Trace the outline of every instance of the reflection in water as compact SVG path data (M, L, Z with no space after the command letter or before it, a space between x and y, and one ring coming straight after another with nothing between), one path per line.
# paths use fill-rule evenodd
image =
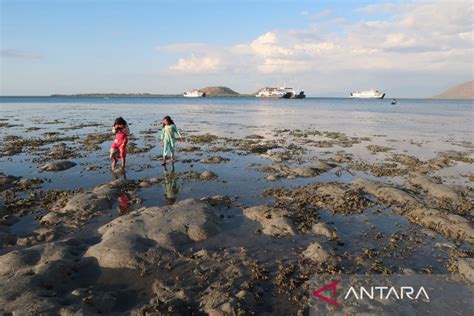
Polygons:
M174 165L172 165L171 173L170 171L169 173L166 164L163 168L163 183L162 181L164 196L165 194L165 201L166 205L171 205L175 203L177 198L178 193L180 192L182 188L178 183L178 175L175 174L174 169Z
M125 192L121 192L119 195L118 199L119 205L118 204L119 212L119 216L125 215L133 211L133 206L131 200L131 198L129 194Z

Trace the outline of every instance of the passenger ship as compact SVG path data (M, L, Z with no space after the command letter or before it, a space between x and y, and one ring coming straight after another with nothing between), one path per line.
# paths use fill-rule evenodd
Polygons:
M266 87L262 89L256 94L256 97L263 98L285 98L287 99L292 98L296 98L300 99L305 97L304 93L302 90L298 95L293 88L289 87L281 87L277 88L271 87Z
M351 92L350 94L351 98L357 98L376 99L383 99L385 95L386 94L377 90L372 89L370 90L361 91Z
M185 97L194 97L192 98L205 97L206 95L206 93L205 92L201 92L195 89L195 90L190 91L188 92L184 92L183 95Z

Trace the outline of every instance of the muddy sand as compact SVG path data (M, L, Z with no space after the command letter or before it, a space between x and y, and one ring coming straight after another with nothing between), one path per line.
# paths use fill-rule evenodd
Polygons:
M219 132L215 129L193 128L192 119L182 127L185 141L179 144L179 156L175 166L160 167L159 118L131 126L132 134L126 171L111 172L107 149L113 137L104 121L75 122L73 114L37 124L41 117L30 116L20 121L8 113L2 123L0 195L0 312L24 314L203 314L216 315L279 314L308 314L309 280L316 274L454 274L467 284L474 283L473 173L474 145L464 139L449 139L439 146L422 139L370 133L351 133L315 127L282 129L278 127L250 125L237 127L234 132Z

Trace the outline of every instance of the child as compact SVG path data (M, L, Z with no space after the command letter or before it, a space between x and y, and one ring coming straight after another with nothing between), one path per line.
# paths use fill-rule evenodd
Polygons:
M126 148L128 141L128 137L130 133L127 122L121 117L120 117L115 120L112 130L115 134L115 138L111 146L110 153L110 157L113 161L112 162L112 170L114 170L117 163L118 157L120 157L122 166L120 167L123 169L125 168L126 160Z
M175 161L174 155L175 149L175 143L177 138L182 139L179 131L170 116L165 116L163 119L163 125L161 131L160 139L160 143L163 147L163 160L162 165L166 165L167 155L170 154L170 159L173 164Z

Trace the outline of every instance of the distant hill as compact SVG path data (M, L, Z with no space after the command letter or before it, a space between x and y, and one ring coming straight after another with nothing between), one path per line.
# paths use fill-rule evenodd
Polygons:
M237 96L240 94L227 87L219 86L210 86L198 90L201 92L205 92L207 97L208 96Z
M53 97L153 97L172 96L178 96L178 94L162 94L142 93L84 93L80 94L54 94L50 96Z
M440 94L434 96L431 98L438 99L474 99L474 81L469 81L453 87Z

